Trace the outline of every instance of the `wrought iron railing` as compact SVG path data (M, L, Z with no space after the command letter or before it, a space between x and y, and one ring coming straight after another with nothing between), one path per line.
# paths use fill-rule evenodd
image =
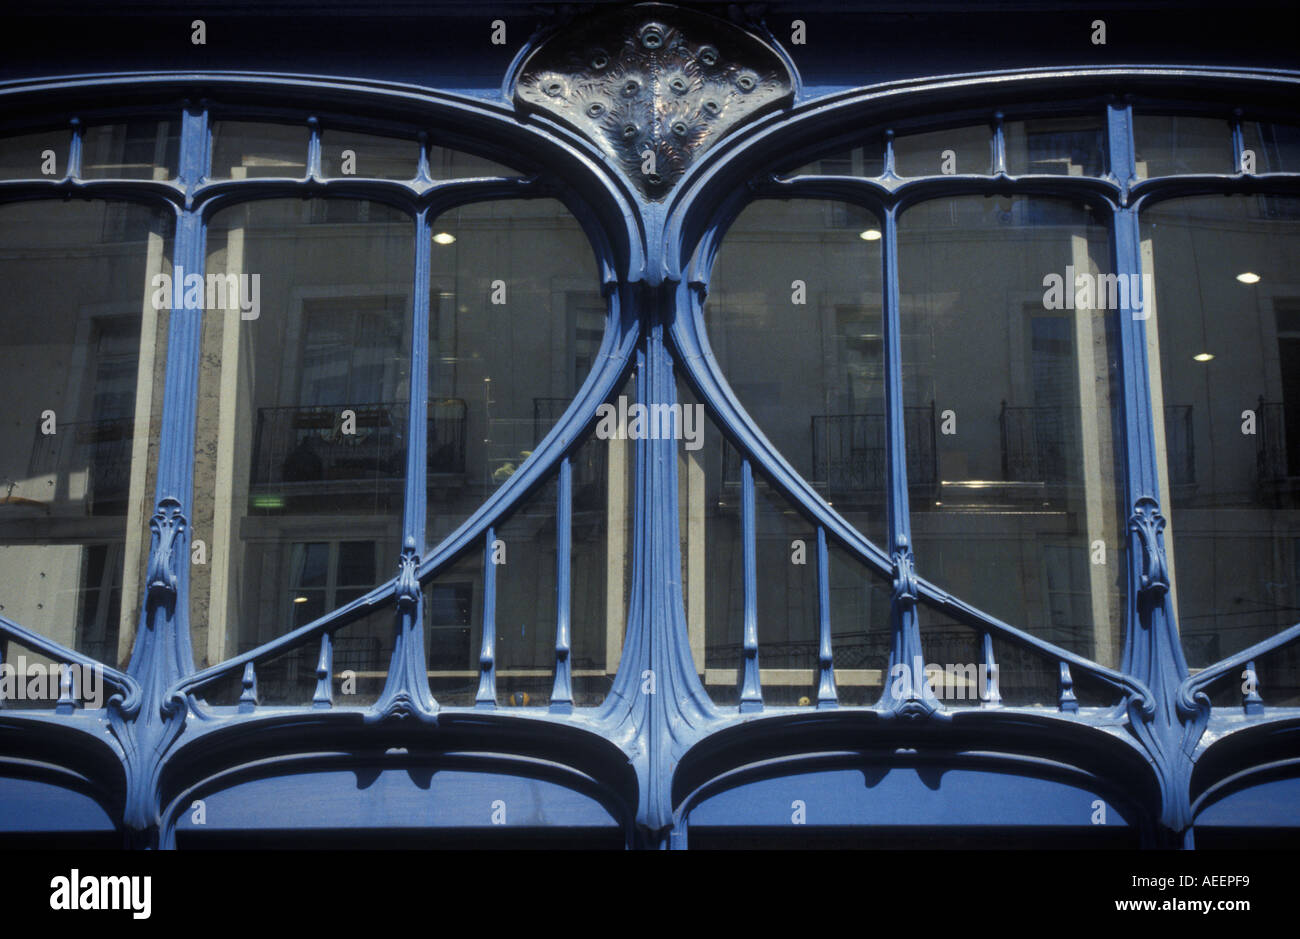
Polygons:
M1049 407L1008 407L1004 400L999 417L1003 478L1010 482L1072 483L1081 481L1080 436L1081 410L1077 408ZM1193 413L1191 405L1171 405L1164 408L1165 441L1169 483L1175 486L1195 484L1195 463Z
M887 484L886 468L888 463L884 414L814 415L811 422L813 479L832 493L866 492L883 492ZM927 406L904 408L907 477L910 489L927 489L937 484L938 477L935 441L935 410L933 402Z

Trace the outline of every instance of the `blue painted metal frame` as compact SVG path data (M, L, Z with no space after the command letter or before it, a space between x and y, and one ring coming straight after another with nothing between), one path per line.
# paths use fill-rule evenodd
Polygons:
M994 760L1027 777L1067 777L1127 808L1148 844L1190 846L1195 812L1284 764L1300 766L1300 739L1300 711L1260 708L1235 716L1215 714L1204 689L1243 666L1300 638L1300 624L1189 677L1169 600L1150 411L1144 323L1119 311L1131 579L1123 664L1111 670L989 616L919 576L912 559L904 442L897 258L898 217L923 199L956 194L1047 194L1087 201L1110 219L1115 272L1139 271L1137 216L1143 203L1195 192L1300 192L1297 174L1235 174L1134 179L1131 103L1113 98L1106 107L1110 169L1106 178L1007 175L1001 112L992 113L994 174L902 179L895 174L889 140L881 178L774 177L767 168L869 127L889 128L919 108L946 115L983 104L1136 88L1144 94L1215 83L1217 94L1284 99L1300 86L1296 75L1235 70L1088 69L902 82L809 101L755 120L703 154L664 204L646 202L591 143L539 113L520 121L510 107L396 84L240 74L107 76L0 85L0 102L87 99L120 91L160 98L185 93L179 179L167 182L80 179L81 122L73 124L68 172L61 180L0 181L0 201L67 197L128 199L173 206L177 257L188 272L203 271L205 222L235 201L303 195L375 199L409 213L416 233L408 467L398 572L369 594L262 646L196 673L189 646L187 553L201 312L173 313L146 600L128 672L105 671L116 693L103 711L0 713L10 749L0 753L0 777L35 757L49 775L84 779L133 845L169 847L189 802L243 779L276 777L306 765L322 767L394 746L407 752L374 759L393 767L414 760L557 781L604 804L632 847L686 847L691 810L710 795L761 778L833 766L900 766L895 750L922 745L928 759L953 769ZM774 448L739 405L708 346L702 311L712 261L732 219L754 198L832 198L864 206L882 219L890 543L878 547L837 514ZM596 364L569 409L517 472L440 545L424 544L424 483L430 221L449 207L483 199L562 197L592 239L609 305L608 326ZM746 614L739 708L720 708L706 694L691 656L680 577L677 454L674 440L635 440L631 584L624 644L612 690L600 708L573 708L568 633L572 454L594 427L597 406L614 394L634 367L639 402L674 404L677 376L685 378L742 455ZM559 479L555 690L549 707L496 709L492 589L485 605L480 689L474 708L440 708L425 678L420 585L481 544L489 583L496 530L525 499L555 474ZM944 709L925 683L886 684L873 708L838 706L830 635L828 551L832 543L892 584L890 665L911 664L923 654L916 607L926 603L975 630L991 663L993 636L1057 662L1061 672L1059 708ZM753 515L755 471L810 519L818 531L819 671L816 708L764 707L758 665ZM423 150L415 181L322 178L319 128L341 115L376 130L418 121L437 142L531 155L530 175L517 178L434 182ZM269 91L311 117L305 178L207 181L211 113L282 117L291 106L261 110L256 99ZM333 632L362 616L392 607L397 640L384 692L372 708L335 707L329 682ZM301 707L267 708L255 701L256 663L315 640L321 645L316 695ZM245 672L249 677L247 708L212 708L201 698L204 686ZM1116 708L1079 708L1071 690L1075 671L1113 688ZM0 632L65 663L91 661L0 617Z

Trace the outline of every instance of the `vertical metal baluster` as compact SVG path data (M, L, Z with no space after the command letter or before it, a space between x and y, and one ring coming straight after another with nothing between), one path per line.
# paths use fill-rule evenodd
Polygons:
M740 693L740 713L749 713L762 710L763 702L758 664L756 565L755 499L752 467L748 458L742 461L742 510L743 574L744 608L743 631L743 664Z
M1068 663L1061 661L1059 665L1059 709L1063 712L1077 713L1079 709L1079 705L1073 689L1074 682Z
M74 117L70 120L71 136L65 176L71 179L80 178L82 172L83 154L83 140L84 128L79 118Z
M76 691L73 668L66 663L59 665L59 697L57 701L55 710L57 714L70 714L75 712L80 704Z
M1242 703L1246 715L1256 715L1264 713L1264 703L1258 691L1258 676L1254 660L1249 660L1246 665L1246 681L1243 685Z
M332 638L330 632L324 632L321 636L320 651L316 669L317 684L312 704L313 708L322 709L332 708L333 699L332 686L333 658Z
M313 116L308 118L307 122L310 132L307 167L307 178L315 180L322 179L321 170L321 137L319 121L317 117Z
M985 632L982 640L984 673L981 677L985 684L981 690L981 707L999 707L1002 703L998 674L998 668L995 658L993 643L991 633Z
M242 678L242 691L238 704L238 713L248 713L253 711L259 704L256 673L254 663L250 660L245 666Z
M489 527L486 531L483 579L484 587L482 638L480 657L480 678L474 707L481 709L494 709L496 705L496 676L495 653L496 638L495 621L496 587L495 565L493 561L493 547L495 540L495 527Z
M3 637L0 637L0 666L3 666L4 662L4 653L7 642ZM0 710L6 707L4 696L0 693ZM17 679L16 674L15 676L15 682Z
M833 708L838 706L837 688L835 683L830 613L829 572L828 548L824 526L817 526L817 570L819 625L819 666L820 670L817 703L819 709Z
M557 610L554 682L549 710L554 713L572 713L573 707L570 637L572 478L571 459L566 455L560 465L557 499L557 573L556 594Z
M1004 116L1002 112L998 111L994 115L992 143L993 147L993 175L1001 175L1006 173L1006 152L1004 128L1003 124Z

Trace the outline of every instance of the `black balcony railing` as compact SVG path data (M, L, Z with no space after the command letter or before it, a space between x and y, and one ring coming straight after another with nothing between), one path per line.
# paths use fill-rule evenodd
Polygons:
M1078 483L1081 478L1080 426L1081 414L1080 408L1042 407L1009 407L1003 402L999 419L1001 439L1003 479L1010 482ZM1195 481L1195 455L1192 405L1171 405L1164 408L1165 441L1169 481L1172 486L1192 485Z
M128 497L134 432L132 418L107 420L61 423L56 426L56 433L47 435L38 427L29 465L29 474L34 477L52 474L57 477L56 487L57 498L68 498L72 476L85 473L85 501L92 506L122 501Z
M372 480L401 480L405 479L407 403L387 402L378 404L259 408L251 485ZM467 409L464 400L452 398L429 401L427 471L430 476L465 474ZM355 433L344 433L343 410L355 411Z
M813 478L816 484L825 486L826 491L839 494L858 492L883 492L887 483L887 457L885 435L885 419L883 414L814 415L811 422ZM927 406L904 408L904 422L908 487L914 490L928 490L937 485L938 476L935 440L935 411L933 402Z
M1003 401L999 418L1002 453L1002 467L1003 479L1010 482L1039 482L1054 483L1077 482L1081 476L1078 448L1079 409L1050 407L1009 407Z

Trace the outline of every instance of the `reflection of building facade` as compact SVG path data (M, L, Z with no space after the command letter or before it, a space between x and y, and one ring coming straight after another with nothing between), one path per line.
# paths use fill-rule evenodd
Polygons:
M806 54L775 26L660 4L547 25L507 68L506 93L473 71L473 96L422 86L157 71L119 80L131 103L106 110L104 79L0 86L17 116L0 130L0 382L14 425L0 468L0 657L103 664L120 698L99 708L1 700L0 797L0 829L169 846L238 844L267 828L336 843L393 844L401 827L436 845L467 835L598 844L875 844L924 832L929 843L1128 845L1256 844L1300 831L1294 759L1300 752L1300 528L1293 498L1300 473L1300 133L1293 74L1102 67L876 85L837 44ZM597 407L616 400L704 405L704 446L596 433ZM258 309L158 309L151 284L180 270L258 284ZM1075 277L1149 284L1142 297L1049 303L1044 285ZM809 829L791 828L793 802L806 803ZM210 805L202 826L184 811L196 797ZM410 786L414 766L432 772L430 787ZM848 12L815 22L853 28ZM451 31L477 26L434 14Z

